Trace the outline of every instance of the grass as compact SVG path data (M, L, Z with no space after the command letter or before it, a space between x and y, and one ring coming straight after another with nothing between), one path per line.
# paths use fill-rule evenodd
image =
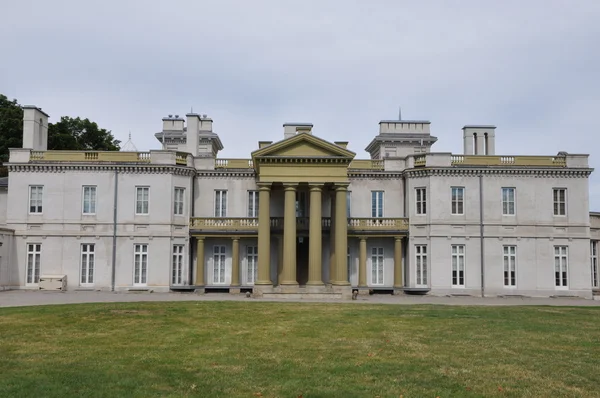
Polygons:
M363 397L532 396L539 397L600 396L600 308L532 307L465 307L246 302L178 302L174 303L145 303L91 304L0 309L0 397L43 397L60 396L113 397L192 396L215 397Z

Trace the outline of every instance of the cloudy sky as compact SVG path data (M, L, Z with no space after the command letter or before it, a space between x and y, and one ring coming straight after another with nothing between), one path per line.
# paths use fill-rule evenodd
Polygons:
M433 150L462 152L461 127L466 124L496 124L497 154L555 154L559 151L591 154L590 165L600 169L600 141L598 129L600 102L600 0L485 0L423 1L385 0L128 1L26 1L0 0L0 92L25 104L39 105L56 121L61 115L88 117L126 142L129 130L139 150L159 148L153 134L161 130L161 118L169 114L183 115L191 110L210 115L225 147L221 157L247 157L260 140L280 140L283 135L282 124L287 121L313 122L315 134L329 140L347 140L360 158L367 158L364 148L377 132L379 120L397 118L400 105L404 119L424 119L432 121L432 134L440 138ZM600 211L600 170L591 179L591 208Z

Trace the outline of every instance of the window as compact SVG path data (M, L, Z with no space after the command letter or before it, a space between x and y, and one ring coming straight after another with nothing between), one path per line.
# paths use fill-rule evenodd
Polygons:
M379 218L383 217L384 211L383 212L384 200L384 191L372 191L372 213L371 217L374 218Z
M553 191L553 196L554 216L562 216L566 215L566 189L562 188L554 188Z
M96 214L96 194L97 190L96 186L83 186L83 195L82 214Z
M27 267L26 284L38 284L40 276L41 252L41 244L27 244Z
M253 218L258 218L259 195L259 191L248 191L248 217Z
M81 275L80 282L81 286L88 286L94 284L94 277L95 255L95 244L81 244Z
M515 215L515 188L502 188L502 215Z
M174 187L174 215L184 215L184 202L185 188L176 187L175 189Z
M213 283L218 284L225 283L225 246L221 245L215 245L213 248Z
M148 244L134 244L134 285L147 285L147 277L148 255Z
M149 187L136 187L136 214L141 215L145 215L149 214Z
M216 190L215 193L215 217L226 217L227 211L226 212L227 206L227 191L225 190Z
M425 215L427 211L427 207L426 202L427 199L426 188L416 188L416 214L421 215Z
M592 283L592 288L596 288L600 287L598 267L598 241L591 241L591 261Z
M347 211L347 218L350 218L351 216L351 191L347 191L346 203Z
M42 214L42 206L43 186L29 186L29 213L34 214Z
M258 253L258 246L247 246L247 283L252 283L252 284L256 281L257 277Z
M452 245L452 287L465 287L465 245Z
M384 269L384 249L382 248L373 247L372 250L371 264L372 270L372 285L382 285L384 282L384 274L383 276Z
M306 192L301 191L296 193L296 217L302 218L306 217L307 211L307 207Z
M451 187L451 208L453 215L464 215L464 187Z
M554 249L555 275L555 286L559 288L568 288L568 250L567 246L555 246Z
M351 262L350 247L347 247L347 276L348 282L350 282L351 276Z
M427 245L415 245L416 267L416 286L428 286L427 267Z
M183 277L183 266L184 262L183 261L184 245L173 245L172 262L172 282L171 280L172 285L181 285L183 282L182 275Z
M503 258L504 280L504 287L516 287L516 246L503 246Z

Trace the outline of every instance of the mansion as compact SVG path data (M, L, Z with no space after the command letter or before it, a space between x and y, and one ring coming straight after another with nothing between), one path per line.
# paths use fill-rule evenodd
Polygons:
M349 142L330 142L313 134L309 123L285 123L281 141L259 141L247 159L228 159L218 156L224 146L209 117L193 113L162 118L162 131L155 135L163 148L139 153L132 145L119 152L47 150L48 115L36 107L27 105L24 109L23 148L10 149L9 176L0 180L0 289L37 289L134 291L252 292L255 297L292 298L348 298L354 293L374 293L493 296L592 297L599 288L598 245L600 238L600 213L589 213L589 155L562 153L549 156L500 156L495 153L496 127L470 124L462 129L464 148L463 154L433 152L429 121L383 120L366 150L368 159L360 159L346 147Z

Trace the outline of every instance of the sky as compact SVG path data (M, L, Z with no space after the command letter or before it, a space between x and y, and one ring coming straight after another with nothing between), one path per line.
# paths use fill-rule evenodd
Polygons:
M125 142L130 131L138 150L160 149L154 134L162 129L161 119L169 114L184 115L191 110L210 116L225 147L219 157L247 158L259 140L281 140L284 122L312 122L314 134L330 141L346 141L359 158L369 158L364 149L377 133L379 120L398 118L398 108L402 108L402 119L431 120L432 135L439 137L433 151L462 153L462 127L467 124L496 124L496 153L503 155L554 155L560 151L590 154L590 167L600 168L600 141L597 128L600 100L600 1L596 0L459 0L434 1L374 0L260 0L132 1L0 0L0 93L23 104L40 106L55 122L62 116L90 118ZM600 170L590 178L590 208L600 211Z

